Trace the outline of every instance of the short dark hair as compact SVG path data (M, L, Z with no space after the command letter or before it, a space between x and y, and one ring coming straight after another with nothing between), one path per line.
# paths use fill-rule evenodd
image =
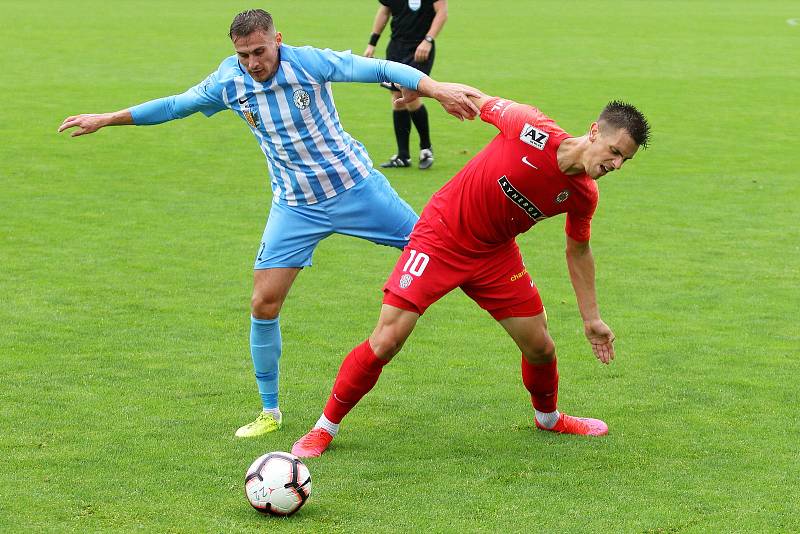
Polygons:
M232 39L249 35L254 32L260 30L270 34L274 29L274 25L272 17L268 12L260 9L252 9L240 13L236 15L231 24L228 36Z
M606 105L598 118L598 122L603 122L611 126L616 129L625 129L637 145L646 149L650 139L650 126L647 120L644 116L637 108L630 104L617 100L613 100Z

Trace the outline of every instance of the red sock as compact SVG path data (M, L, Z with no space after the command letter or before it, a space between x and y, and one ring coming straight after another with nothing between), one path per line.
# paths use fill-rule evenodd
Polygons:
M522 376L524 385L531 395L531 401L535 409L541 412L549 413L557 410L558 379L557 362L555 358L549 363L536 365L527 362L523 355L522 362Z
M326 418L337 425L359 401L362 397L374 387L381 373L383 366L388 362L377 358L367 339L351 351L343 361L338 373L330 396L323 411Z

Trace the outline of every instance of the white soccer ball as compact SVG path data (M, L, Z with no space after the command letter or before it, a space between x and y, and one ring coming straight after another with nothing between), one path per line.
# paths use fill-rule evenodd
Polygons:
M260 512L271 515L282 516L287 516L291 515L301 508L311 495L311 479L309 470L301 460L292 454L284 452L270 452L259 457L251 465L247 471L245 482L245 493L251 505Z

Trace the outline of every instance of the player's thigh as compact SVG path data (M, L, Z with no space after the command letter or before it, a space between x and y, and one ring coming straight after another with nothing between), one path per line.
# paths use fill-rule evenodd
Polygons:
M373 170L370 176L346 192L330 200L329 212L334 232L368 240L379 244L402 248L407 244L418 217L412 208L396 193L387 180L380 172Z
M303 206L288 206L273 202L255 260L254 269L258 270L274 268L300 268L311 265L313 252L321 240L333 233L332 226L325 209L318 204Z
M512 242L497 249L483 259L470 280L461 286L462 290L482 308L490 313L498 321L511 317L530 317L542 313L543 307L540 295L523 262L518 246Z
M470 274L469 268L461 258L447 250L443 244L419 240L414 238L403 251L384 287L384 303L402 309L422 315L428 307L461 284Z

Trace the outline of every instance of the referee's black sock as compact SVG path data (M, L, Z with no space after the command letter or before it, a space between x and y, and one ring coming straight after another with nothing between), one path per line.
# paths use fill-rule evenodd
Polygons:
M410 113L410 116L419 134L420 140L420 149L430 149L431 147L428 114L424 104L416 110Z
M393 116L394 130L397 142L398 151L397 156L402 159L406 160L410 158L409 145L409 141L411 126L411 118L410 113L404 109L402 110L393 110Z

